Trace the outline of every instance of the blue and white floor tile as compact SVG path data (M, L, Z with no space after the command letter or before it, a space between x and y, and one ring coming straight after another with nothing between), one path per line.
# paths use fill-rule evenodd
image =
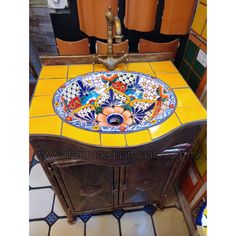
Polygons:
M72 225L67 224L67 219L58 199L54 193L46 176L38 160L34 157L31 164L30 173L30 190L29 194L30 214L30 222L29 226L30 232L30 236L112 236L178 236L185 236L189 235L182 212L176 208L176 204L178 204L177 198L174 191L171 191L168 197L166 205L168 208L162 211L158 211L154 205L131 207L123 209L118 209L110 213L93 215L89 214L85 214L78 217L76 223Z

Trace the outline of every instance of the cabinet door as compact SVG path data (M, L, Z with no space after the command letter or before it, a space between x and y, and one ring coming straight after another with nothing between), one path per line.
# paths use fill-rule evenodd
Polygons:
M121 177L121 189L123 190L121 196L120 204L128 205L132 204L141 203L155 202L159 199L162 192L166 183L175 161L174 159L170 159L164 160L147 160L140 162L122 168Z
M115 205L117 191L115 182L116 180L116 169L112 167L99 166L91 164L79 163L60 163L56 162L52 165L55 172L55 175L62 190L64 196L68 204L73 212L77 212L94 210L105 209L112 207Z

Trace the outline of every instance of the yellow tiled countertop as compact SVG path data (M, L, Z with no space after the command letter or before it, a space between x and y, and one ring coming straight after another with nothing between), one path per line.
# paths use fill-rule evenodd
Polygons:
M79 142L91 145L106 147L128 147L142 145L156 140L179 127L192 122L201 121L205 121L207 117L206 111L190 88L171 61L163 61L159 62L145 62L121 64L115 70L132 71L140 72L157 77L163 81L171 87L176 95L177 99L177 106L175 111L167 120L160 124L147 129L131 133L109 134L96 132L85 130L69 125L60 119L55 113L52 104L52 99L55 92L60 86L70 79L83 74L96 71L104 71L106 70L104 66L100 64L90 65L92 64L47 66L43 66L37 83L31 103L29 115L30 115L30 123L29 132L32 136L36 135L37 136L44 135L65 137Z

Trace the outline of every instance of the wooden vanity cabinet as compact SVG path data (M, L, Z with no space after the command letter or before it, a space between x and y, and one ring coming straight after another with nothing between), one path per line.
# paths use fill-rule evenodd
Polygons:
M177 130L171 137L167 136L158 141L141 146L126 148L103 148L87 145L67 139L58 137L42 136L31 136L30 141L41 164L68 218L68 223L74 223L75 216L85 213L94 213L107 211L111 211L118 208L155 203L161 208L170 189L180 173L184 164L190 157L191 146L195 137L201 129L199 125L193 126L194 125Z
M62 191L64 197L72 212L77 213L91 211L95 209L104 210L111 208L116 205L117 197L117 182L115 177L116 173L116 167L98 166L99 165L89 164L81 161L75 160L70 161L58 161L51 163L55 177Z
M176 167L179 166L183 158L177 155L173 157L167 156L163 158L155 160L148 160L140 161L136 163L123 166L103 166L89 163L79 160L66 160L56 161L49 163L51 175L54 177L60 188L64 200L73 214L73 215L90 212L104 211L114 209L117 207L121 207L152 203L156 203L164 197L163 191L167 191L166 186L172 177L171 174Z
M120 187L121 185L120 192L121 196L120 201L120 205L125 206L125 205L140 204L155 203L160 199L171 172L171 171L174 166L176 159L167 157L166 155L165 159L151 160L147 160L138 162L121 168L121 180Z

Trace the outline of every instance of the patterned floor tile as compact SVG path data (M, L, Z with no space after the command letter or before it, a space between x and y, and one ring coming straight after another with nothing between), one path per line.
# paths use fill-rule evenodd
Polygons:
M29 229L29 236L48 236L49 227L45 221L33 221L35 222L30 222Z
M140 212L126 213L121 219L121 226L122 236L147 236L154 236L154 232L152 224L151 216L146 213L147 212L141 211Z
M55 197L55 201L53 211L59 216L65 216L66 215L57 197Z
M30 186L33 187L40 187L49 186L51 185L47 177L40 164L37 164L33 166L30 173Z
M182 212L175 208L169 208L162 211L158 211L153 215L153 219L156 231L158 236L168 236L172 235L177 236L189 236L189 233L183 216Z
M45 217L51 212L52 206L54 193L53 192L51 189L48 188L46 189L31 190L29 194L29 203L30 213L29 211L30 219L32 219Z
M83 236L84 234L84 225L83 223L79 218L76 223L72 225L70 225L67 223L67 219L60 219L56 221L56 222L51 228L50 236Z
M86 224L86 236L112 236L119 236L119 229L118 222L114 216L109 214L110 215L105 215L93 216Z

